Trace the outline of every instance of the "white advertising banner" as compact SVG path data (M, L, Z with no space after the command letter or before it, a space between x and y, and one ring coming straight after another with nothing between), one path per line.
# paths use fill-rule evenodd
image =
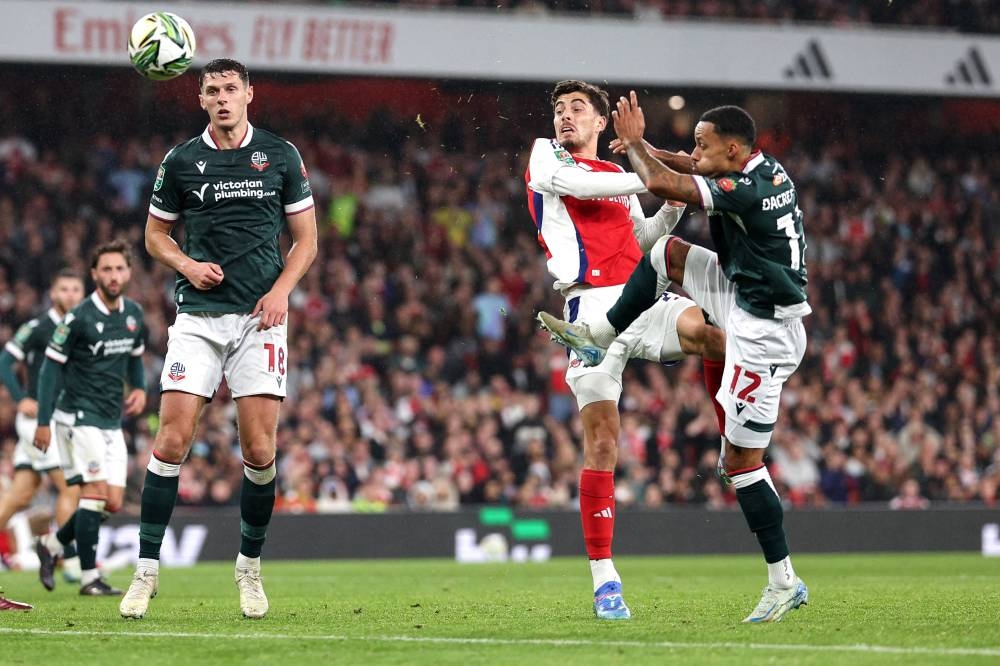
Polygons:
M0 3L0 61L128 66L125 45L130 27L138 17L152 10L169 10L186 17L195 31L198 43L197 65L215 57L234 57L255 70L277 70L344 74L542 81L576 78L636 85L794 89L988 97L1000 97L1000 37L923 31L845 29L757 24L562 18L509 13L418 11L267 4L104 2L13 0Z

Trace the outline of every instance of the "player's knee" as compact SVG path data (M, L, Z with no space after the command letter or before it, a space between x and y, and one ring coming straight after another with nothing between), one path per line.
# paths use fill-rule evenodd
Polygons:
M262 467L268 465L274 461L276 453L275 442L267 437L255 440L241 441L244 460L251 465L257 467Z
M765 449L759 448L742 447L729 442L726 447L726 451L723 460L723 465L724 469L727 474L754 467L763 463Z
M711 360L720 361L725 359L726 341L725 331L715 326L706 323L701 326L701 344L702 350L701 355L705 358Z
M691 247L690 243L688 243L675 236L671 236L666 248L668 276L671 281L678 285L683 286L684 273L686 264L686 258Z
M158 457L167 462L178 463L182 461L193 438L194 433L192 429L174 424L164 423L157 435L154 448Z

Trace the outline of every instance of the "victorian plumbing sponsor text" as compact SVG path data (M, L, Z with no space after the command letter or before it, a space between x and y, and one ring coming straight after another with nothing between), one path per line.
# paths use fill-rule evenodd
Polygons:
M204 183L199 190L192 190L193 194L198 197L200 201L204 202L207 188L212 187L211 191L214 201L233 198L263 198L277 195L276 190L263 190L264 183L261 179L254 180L247 179L239 181L224 181L214 184Z

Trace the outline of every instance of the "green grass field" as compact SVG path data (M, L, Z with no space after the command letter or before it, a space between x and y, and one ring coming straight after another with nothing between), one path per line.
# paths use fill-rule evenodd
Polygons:
M587 564L581 558L560 558L544 564L461 565L441 560L266 562L263 572L272 610L267 618L253 622L240 617L231 564L214 563L162 572L159 592L144 620L126 622L117 615L117 599L81 598L74 586L61 583L53 593L44 592L32 573L0 574L0 583L11 598L36 604L31 613L0 612L0 663L33 665L206 664L486 664L785 664L983 664L1000 662L1000 560L965 554L796 556L796 568L810 587L810 604L773 625L747 626L739 621L755 604L766 576L758 557L619 557L617 561L634 618L627 622L601 622L592 615ZM130 571L112 574L112 582L125 587Z

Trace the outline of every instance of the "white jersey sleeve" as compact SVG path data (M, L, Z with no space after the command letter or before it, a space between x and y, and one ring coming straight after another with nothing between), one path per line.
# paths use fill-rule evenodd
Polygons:
M561 196L572 196L579 199L588 199L636 194L647 191L637 173L623 173L592 172L580 168L570 153L555 140L541 138L534 141L529 163L530 180L528 185L533 191Z
M637 196L633 195L631 203L631 217L633 222L634 234L643 253L648 252L659 238L665 235L670 234L680 220L686 206L673 207L670 203L665 203L652 217L646 218Z

